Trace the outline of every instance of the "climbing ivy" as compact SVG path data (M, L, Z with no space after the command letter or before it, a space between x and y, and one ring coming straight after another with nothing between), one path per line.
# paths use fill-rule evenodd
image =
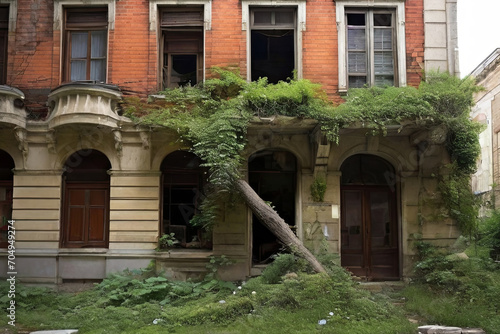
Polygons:
M270 85L265 78L254 82L246 82L236 72L215 68L213 78L193 87L189 86L166 90L160 93L164 98L146 102L136 98L127 98L124 104L125 114L139 124L167 127L177 132L181 141L203 160L208 168L214 195L222 190L231 190L233 181L240 178L239 170L242 163L241 153L246 144L248 123L255 117L288 116L317 120L323 132L330 141L339 143L340 129L352 126L361 126L370 130L374 135L387 133L389 127L419 126L423 128L442 126L447 130L446 147L454 163L454 170L461 180L442 180L448 186L442 189L450 212L465 210L463 203L450 200L457 194L452 190L458 186L470 192L470 187L464 187L464 183L475 170L477 157L480 151L478 137L481 127L469 119L470 108L473 104L473 94L480 89L471 78L460 79L445 73L429 73L419 87L375 87L350 90L345 98L345 102L337 106L330 102L321 86L304 79L284 81ZM209 217L216 217L212 202ZM473 218L472 211L463 221ZM201 219L205 226L208 221ZM465 221L460 226L466 226Z

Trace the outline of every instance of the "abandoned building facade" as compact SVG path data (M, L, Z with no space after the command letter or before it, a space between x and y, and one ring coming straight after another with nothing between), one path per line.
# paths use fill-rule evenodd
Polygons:
M210 256L228 256L234 264L221 270L222 278L236 280L258 273L259 266L280 249L279 242L253 216L243 203L225 210L209 236L189 225L189 220L199 201L205 172L200 161L179 140L175 132L138 126L118 112L123 96L151 96L164 89L204 82L213 66L237 68L248 81L267 76L270 82L285 80L293 75L321 84L332 101L340 103L349 88L375 85L418 86L424 71L433 69L458 74L457 51L456 0L0 0L0 213L2 221L2 257L7 259L7 220L14 220L18 279L25 282L51 284L104 278L107 274L129 268L145 268L155 259L157 269L178 280L199 275ZM258 119L249 126L243 175L259 195L272 204L301 240L313 250L325 249L340 256L341 264L359 276L375 279L400 279L411 275L414 236L443 245L451 243L460 233L451 219L434 219L430 211L438 190L435 175L450 160L442 142L423 129L389 130L385 136L367 136L362 126L353 126L341 131L339 145L325 141L315 121L296 120L283 123ZM309 188L318 175L324 176L327 186L323 202L314 201ZM174 233L181 246L164 252L155 251L160 235ZM7 273L6 261L0 262L0 273Z

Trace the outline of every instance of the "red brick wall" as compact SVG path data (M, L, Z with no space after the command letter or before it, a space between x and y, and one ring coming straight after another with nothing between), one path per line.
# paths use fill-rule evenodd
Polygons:
M26 1L17 1L18 6L17 27L16 32L10 32L8 56L7 84L21 89L28 97L33 96L35 100L41 100L46 101L46 93L57 84L57 78L54 78L54 63L53 50L55 41L53 37L53 1L42 0ZM35 108L43 108L44 103L35 103ZM29 100L27 104L32 104Z
M423 0L407 0L405 4L406 8L406 55L407 77L407 82L408 86L418 86L423 76L424 62L424 29L423 6Z
M212 1L212 29L206 32L205 38L206 52L205 56L206 68L209 69L214 66L239 68L242 75L246 78L246 31L242 31L242 27L241 14L242 16L241 2L237 0L227 0L223 1ZM210 75L209 70L206 75Z
M29 98L41 106L45 104L47 92L61 84L60 51L60 31L53 31L53 2L48 0L18 0L18 12L17 31L9 37L9 47L8 84L19 88L25 92ZM149 29L149 0L121 0L116 2L115 29L109 32L109 43L108 82L120 86L126 93L143 95L155 92L158 88L158 43L156 34ZM322 84L332 99L337 102L342 101L337 93L338 85L338 53L335 2L330 0L308 0L307 4L306 30L303 34L303 77ZM246 33L241 26L241 2L237 0L226 0L212 2L212 29L205 33L205 63L207 69L213 66L229 66L238 68L246 78ZM424 57L424 39L423 0L407 0L405 4L406 9L407 76L409 85L417 86L421 80Z
M329 0L315 0L307 2L306 11L306 30L303 34L303 77L308 79L314 82L321 83L329 96L338 101L338 45L335 6L334 2Z
M156 36L149 29L149 0L121 0L116 2L115 30L110 32L109 45L108 82L119 86L125 93L138 94L153 93L158 90L157 83L156 74L158 63Z

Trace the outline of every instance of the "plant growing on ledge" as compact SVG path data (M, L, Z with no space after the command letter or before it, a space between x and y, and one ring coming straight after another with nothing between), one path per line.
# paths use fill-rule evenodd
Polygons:
M414 87L375 87L350 90L345 103L335 107L327 98L322 86L303 79L269 84L265 78L254 82L246 82L236 73L219 69L212 69L218 77L193 87L189 86L163 91L165 99L162 103L144 103L131 99L124 101L125 114L140 124L166 127L178 133L181 141L190 144L192 152L205 162L204 166L209 168L209 181L215 193L236 191L251 210L282 243L295 250L310 262L315 271L324 272L323 267L290 229L283 219L257 195L239 173L243 161L241 153L245 147L247 129L251 119L278 115L316 120L328 140L338 144L340 129L360 124L374 135L386 134L388 127L399 126L401 131L407 124L425 129L437 126L444 127L447 139L446 147L452 159L464 174L469 174L474 170L476 159L479 153L478 134L481 129L468 118L468 112L473 104L473 93L480 90L471 78L460 79L444 73L430 73L418 89ZM213 208L194 220L198 225L205 226L213 224L214 212ZM326 183L317 180L311 193L315 200L323 200Z
M323 202L327 186L325 178L321 176L316 176L310 187L312 199L316 202Z
M174 247L179 244L179 242L175 237L175 233L166 233L161 236L158 240L158 246L155 250L160 251L164 249L168 249Z

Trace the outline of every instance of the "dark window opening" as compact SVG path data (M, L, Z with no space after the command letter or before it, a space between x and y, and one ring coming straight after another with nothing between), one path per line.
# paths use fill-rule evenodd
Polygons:
M162 82L163 88L174 88L187 85L195 85L202 81L203 75L203 8L199 7L176 8L164 8L161 13L161 22L163 50L163 61Z
M198 211L198 207L203 197L203 188L206 172L205 168L201 167L201 160L195 155L189 152L183 151L175 151L167 156L163 161L161 167L163 178L163 185L162 216L161 233L174 233L175 237L180 243L180 247L195 248L211 248L211 236L200 228L191 225L190 221Z
M6 248L8 245L8 221L12 219L13 193L13 174L12 170L15 168L14 161L8 153L0 149L0 248Z
M102 82L106 82L107 58L107 33L108 17L106 8L92 8L88 9L76 8L68 8L65 12L65 71L64 75L65 81L83 81L88 80Z
M97 150L80 150L69 157L64 166L65 171L63 175L64 184L63 189L62 232L62 247L80 248L89 247L108 247L109 237L109 197L110 179L107 172L111 167L110 163L106 156Z
M257 152L249 158L249 182L251 186L263 200L270 202L283 220L294 229L296 224L295 219L296 206L295 206L297 162L295 156L289 152L283 151L265 150L267 151ZM269 231L258 219L257 217L253 216L253 225L252 229L253 245L252 255L254 263L266 263L270 261L273 255L279 252L282 246L274 234Z
M294 46L294 30L262 30L252 30L251 35L251 61L252 65L251 74L252 72L251 80L254 81L262 77L267 77L269 83L276 83L293 77L293 71L295 67Z
M254 81L264 77L268 77L268 82L273 83L286 80L293 77L293 72L295 68L296 36L296 26L295 9L291 8L253 8L251 14L251 24L250 41L251 57L250 61L251 65L251 80Z
M9 12L9 7L1 6L0 9L0 84L5 84L7 75L7 66L8 44L8 34Z

